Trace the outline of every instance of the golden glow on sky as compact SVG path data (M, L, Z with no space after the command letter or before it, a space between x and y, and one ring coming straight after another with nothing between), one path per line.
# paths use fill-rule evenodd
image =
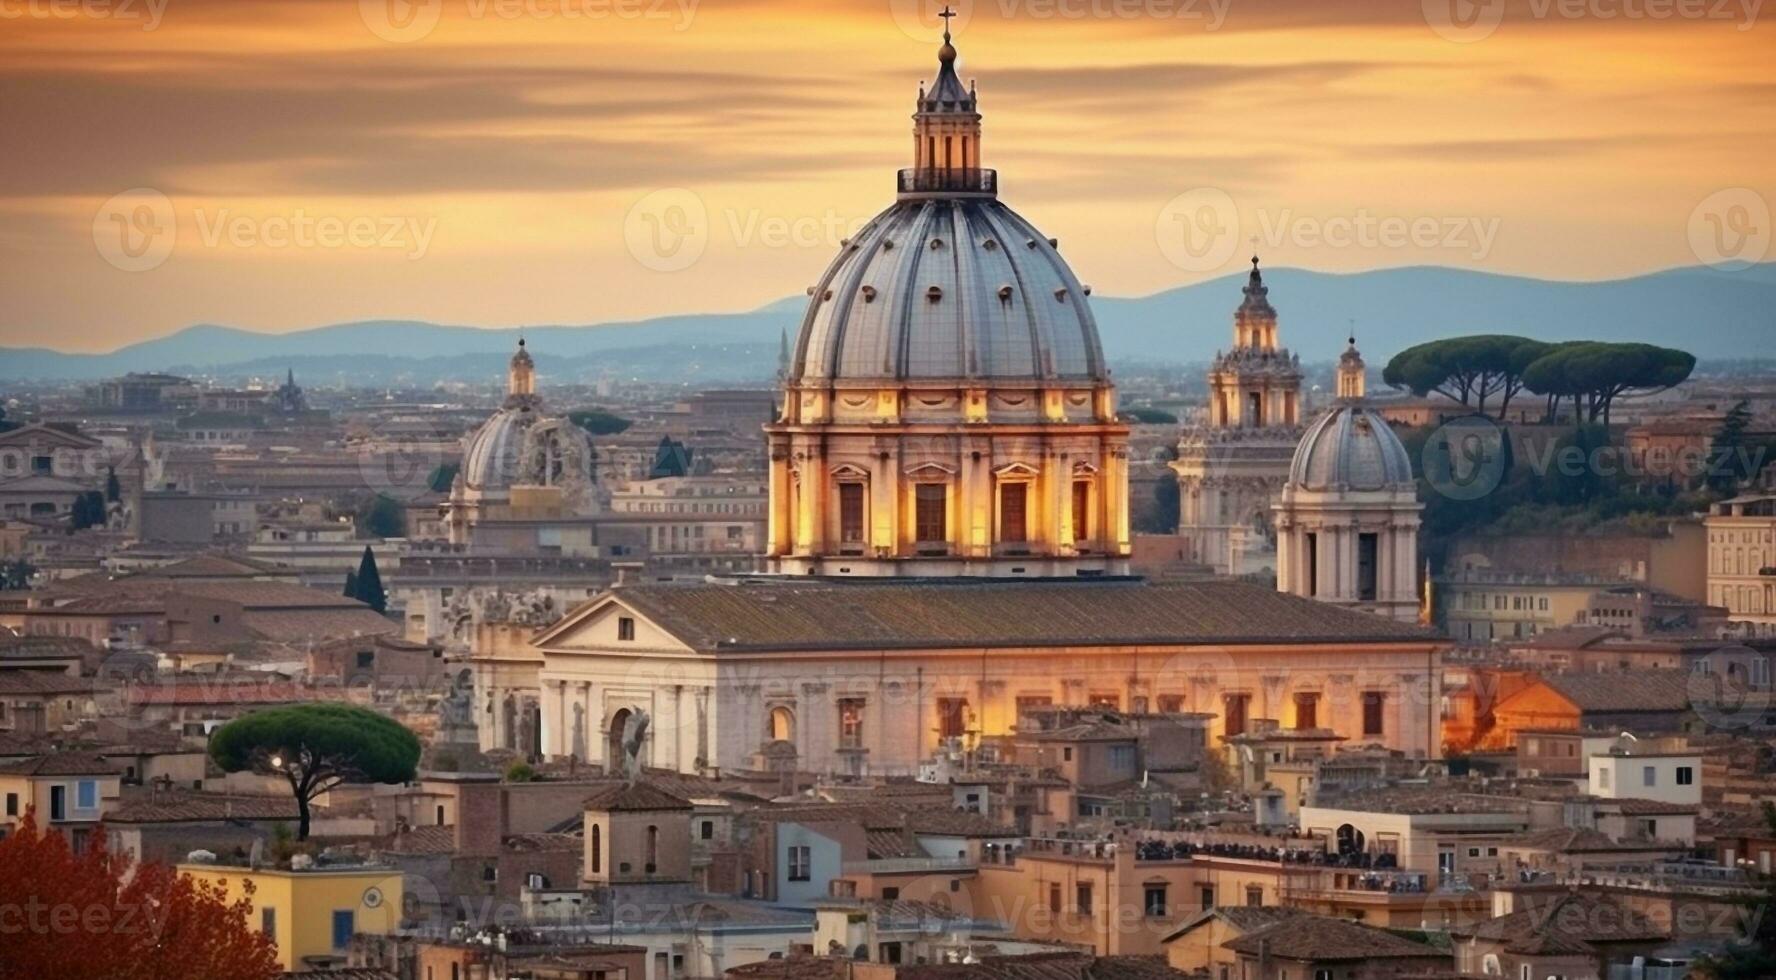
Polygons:
M800 293L854 227L892 200L893 171L909 162L912 98L935 68L936 21L913 0L442 0L0 0L0 344L101 351L204 321L272 331L387 316L491 326L595 322L679 312L739 310ZM1776 203L1776 42L1756 0L1504 0L1493 25L1482 1L1477 24L1439 19L1436 0L984 0L963 6L961 75L979 80L987 165L1000 169L1002 197L1051 234L1098 295L1142 294L1236 270L1257 235L1268 263L1340 271L1429 263L1562 279L1611 278L1699 262L1690 234L1697 205L1723 189L1743 188ZM1224 248L1164 248L1161 230L1211 218L1204 202L1231 205L1238 225L1203 223Z

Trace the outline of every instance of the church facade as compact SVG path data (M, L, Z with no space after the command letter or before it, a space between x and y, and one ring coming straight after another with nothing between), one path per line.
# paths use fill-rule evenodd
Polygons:
M1130 546L1127 484L1128 428L1117 416L1114 388L1084 287L1058 252L1057 243L998 200L996 171L980 168L981 118L973 88L964 88L955 70L957 52L946 36L935 81L919 93L914 118L914 166L898 173L898 200L847 241L815 286L785 369L782 416L767 429L771 475L767 567L780 574L869 577L1070 577L1126 573Z
M1189 543L1189 558L1221 574L1252 574L1275 565L1275 539L1271 511L1283 487L1297 442L1302 434L1302 373L1298 357L1280 344L1277 316L1255 256L1242 302L1234 314L1234 345L1228 352L1219 352L1208 373L1209 399L1207 420L1188 427L1181 436L1172 468L1178 477L1180 509L1179 532Z
M740 770L868 774L910 774L936 751L987 752L1026 710L1047 705L1098 705L1128 712L1208 712L1212 744L1272 722L1429 758L1437 752L1442 638L1412 623L1244 582L1150 583L1123 576L1128 551L1126 437L1084 289L1042 234L996 201L996 175L980 168L976 94L955 78L955 50L946 37L936 81L918 97L914 167L899 175L900 199L850 242L815 286L785 371L782 417L765 428L771 455L769 542L762 575L728 583L617 586L534 635L541 755L610 766L621 757L618 741L645 715L641 763L688 773ZM1276 345L1275 318L1255 267L1239 323L1241 355L1224 362L1215 418L1231 431L1288 432L1301 410L1296 360ZM1374 448L1339 438L1310 455ZM1333 492L1314 478L1302 492Z

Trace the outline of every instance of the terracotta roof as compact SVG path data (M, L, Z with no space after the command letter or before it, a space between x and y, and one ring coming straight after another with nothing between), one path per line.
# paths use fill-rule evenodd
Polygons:
M1601 799L1597 801L1599 808L1614 808L1624 815L1631 816L1646 816L1694 814L1698 812L1698 806L1640 798L1619 798L1615 799Z
M1270 956L1299 960L1318 961L1416 957L1447 957L1449 952L1403 938L1391 932L1344 919L1313 915L1290 918L1246 933L1223 943L1223 947L1244 954L1257 955L1262 952Z
M294 799L287 795L238 795L159 790L153 793L129 800L107 815L108 823L154 823L209 822L229 820L265 821L270 820L296 820L299 813Z
M1097 957L1087 953L1058 952L1026 955L985 956L978 963L964 964L901 965L896 972L897 980L1183 980L1190 975L1169 966L1163 956L1119 956Z
M866 830L865 835L866 857L871 860L883 860L925 856L924 852L904 831L890 830Z
M37 756L0 762L0 773L29 776L96 776L121 774L124 766L95 753L77 752L53 752Z
M111 685L94 679L69 675L60 671L20 669L0 669L0 695L19 697L83 694L89 695L109 690Z
M1303 909L1290 906L1223 906L1209 909L1187 920L1162 939L1162 943L1169 943L1205 922L1215 918L1226 922L1242 933L1268 927L1284 920L1307 914Z
M1036 645L1088 646L1207 643L1434 642L1438 636L1422 628L1334 607L1242 582L1217 581L1153 584L1131 582L888 584L626 586L611 594L699 650L993 647ZM572 629L574 615L554 630Z
M1691 700L1689 672L1680 670L1638 670L1601 673L1588 672L1544 675L1542 681L1583 711L1594 712L1627 711L1680 711L1688 708Z
M1472 936L1478 939L1520 943L1537 934L1556 934L1567 942L1614 942L1665 939L1666 935L1643 915L1605 898L1578 892L1567 892L1539 902L1526 896L1519 898L1526 906L1513 912L1468 926L1452 928L1452 934Z
M454 825L429 825L406 829L393 835L383 847L384 851L391 854L413 855L446 854L454 853L456 849L456 833Z
M1645 843L1617 842L1594 829L1573 827L1558 827L1515 834L1499 839L1499 846L1562 853L1585 853L1658 849L1655 845Z
M607 812L689 810L694 808L689 801L645 781L638 781L633 783L621 783L604 788L585 799L584 810Z
M907 827L915 834L926 835L977 838L1003 838L1021 836L1015 829L1003 826L976 812L951 808L921 808L908 809L906 817Z

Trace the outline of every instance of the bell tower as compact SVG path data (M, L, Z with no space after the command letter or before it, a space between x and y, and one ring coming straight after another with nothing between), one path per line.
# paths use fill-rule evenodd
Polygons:
M958 56L950 34L949 21L957 13L947 6L939 15L945 19L944 42L938 53L939 71L929 88L921 86L914 116L914 175L918 185L902 190L962 189L972 184L978 189L981 170L981 117L974 88L963 86L954 67Z

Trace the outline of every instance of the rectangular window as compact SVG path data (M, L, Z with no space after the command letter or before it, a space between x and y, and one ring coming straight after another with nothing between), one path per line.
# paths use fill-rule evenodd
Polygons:
M1648 765L1643 767L1643 786L1650 787L1656 786L1657 782L1656 777L1656 767Z
M1246 889L1246 905L1250 907L1259 907L1263 906L1263 891L1262 886L1254 885L1249 885Z
M1215 899L1215 890L1213 886L1206 885L1200 887L1199 894L1200 907L1202 911L1208 911L1216 908Z
M1062 912L1062 886L1058 883L1050 883L1049 890L1049 908L1051 913L1058 914Z
M15 817L19 815L19 795L16 793L7 793L5 799L5 815L11 817Z
M1181 713L1184 709L1184 699L1182 695L1170 694L1160 694L1156 700L1157 709L1159 713Z
M957 738L966 734L966 718L968 701L964 698L940 698L936 700L939 716L940 738Z
M55 785L50 788L50 820L58 821L66 819L66 787L61 785Z
M1693 771L1692 767L1686 766L1680 766L1676 768L1676 784L1684 786L1693 785Z
M353 910L334 910L332 914L332 948L336 951L342 951L346 950L355 931L355 914Z
M1078 883L1076 886L1075 907L1076 914L1089 915L1092 911L1093 888L1091 883Z
M917 540L922 543L947 543L947 487L943 484L918 484L915 489L915 531Z
M709 820L705 820L701 822L700 831L700 838L705 841L713 840L714 836L714 822Z
M619 641L635 641L635 620L631 617L619 617L617 627Z
M1224 715L1224 735L1231 736L1243 734L1247 726L1247 715L1251 694L1227 694L1224 699L1225 708Z
M788 851L788 880L795 882L806 882L811 880L811 848L806 845L792 845Z
M1317 533L1308 531L1305 535L1305 574L1307 585L1307 594L1311 596L1318 596L1318 572L1319 568L1317 548Z
M839 745L844 748L858 748L862 746L862 736L864 709L864 699L847 698L838 700L839 732Z
M77 783L77 808L84 810L91 810L97 808L97 785L95 781L89 780L84 780Z
M1377 598L1378 556L1378 535L1374 533L1359 533L1357 553L1357 587L1359 600L1372 601Z
M849 482L840 484L839 490L841 541L847 544L862 544L865 539L865 503L864 499L865 487L862 483Z
M1021 482L1000 483L999 491L1001 540L1006 543L1024 543L1028 541L1027 506L1028 484Z
M1072 516L1073 534L1075 542L1086 542L1091 537L1090 514L1091 484L1086 481L1075 481L1072 486Z
M1384 723L1385 692L1377 691L1363 692L1362 701L1363 735L1368 736L1379 736L1384 734Z
M262 934L276 938L276 909L272 907L261 908L261 919L260 926Z
M1145 916L1155 918L1163 918L1167 913L1167 885L1146 885L1144 891L1144 900Z
M1296 729L1304 730L1317 728L1317 706L1320 695L1312 693L1297 693L1294 698L1295 708Z

